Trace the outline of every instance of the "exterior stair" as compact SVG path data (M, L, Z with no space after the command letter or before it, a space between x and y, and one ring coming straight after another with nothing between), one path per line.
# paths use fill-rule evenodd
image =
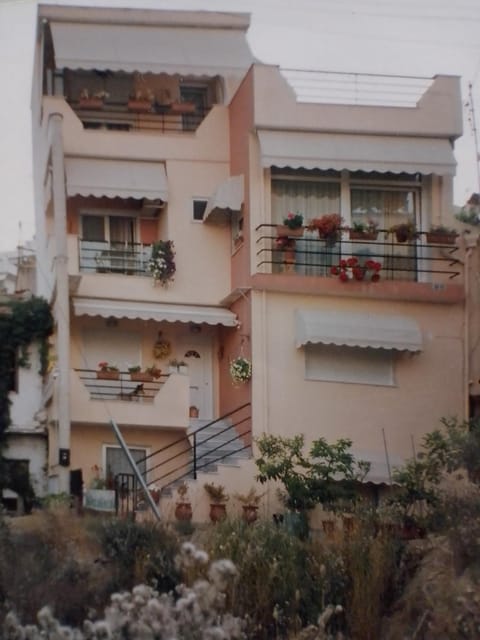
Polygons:
M196 455L198 463L198 470L205 472L217 472L218 462L224 465L231 465L236 466L239 460L251 458L252 454L251 446L245 446L243 442L231 428L231 421L224 419L208 426L198 433L196 445ZM193 419L190 424L189 435L194 433L209 423L209 420Z

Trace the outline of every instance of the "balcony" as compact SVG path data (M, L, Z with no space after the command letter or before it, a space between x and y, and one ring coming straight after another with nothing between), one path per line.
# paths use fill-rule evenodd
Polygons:
M188 414L189 402L189 376L177 374L163 375L157 380L139 381L130 379L130 373L120 371L118 380L97 379L97 371L82 369L71 370L70 380L71 404L71 421L79 423L104 424L112 419L120 425L126 425L146 427L186 428L189 422Z
M256 251L257 263L257 272L265 274L277 274L286 273L299 276L313 276L339 279L340 261L356 258L360 267L356 278L351 269L347 271L347 278L367 281L371 274L363 268L368 260L380 263L381 267L378 273L381 280L438 283L447 282L456 278L461 274L461 263L457 257L458 247L444 242L427 242L427 233L420 233L417 239L398 243L393 234L385 230L379 230L376 239L363 237L351 239L345 231L337 242L330 243L304 229L302 237L289 236L283 247L279 247L276 225L263 224L257 227Z
M84 240L79 240L79 267L81 272L88 273L113 273L118 274L148 276L147 266L151 255L151 245L139 243L126 243Z

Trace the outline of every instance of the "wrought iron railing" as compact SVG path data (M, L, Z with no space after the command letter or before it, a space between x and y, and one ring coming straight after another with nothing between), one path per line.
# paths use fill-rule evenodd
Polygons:
M266 273L282 273L287 272L299 275L333 277L337 275L332 267L338 266L341 260L356 257L360 266L365 264L368 259L381 263L379 274L382 280L426 281L435 277L450 279L454 278L460 274L460 262L454 255L459 249L446 240L430 242L426 233L419 233L416 238L399 243L392 232L387 230L379 230L376 240L366 237L349 237L348 231L344 231L335 241L319 239L318 235L304 228L302 236L288 236L288 242L279 241L275 225L263 224L256 228L257 236L256 240L257 270Z
M129 110L128 105L124 103L116 103L108 102L97 108L81 108L81 104L71 102L72 107L86 129L97 129L117 131L124 131L145 130L163 133L174 132L190 132L195 131L212 108L211 106L203 107L196 105L192 105L192 110L182 110L182 106L153 104L149 112L137 112Z
M175 440L137 461L137 465L146 465L146 470L143 474L149 486L154 484L159 491L188 478L196 479L199 472L209 470L214 465L251 449L251 403L245 403L239 407L208 423L191 433ZM118 513L130 512L136 509L142 493L134 475L122 473L115 477L116 504ZM214 425L221 427L213 433L209 433ZM221 443L217 442L220 437Z
M161 374L159 378L155 378L145 374L134 374L132 380L132 374L127 372L107 373L102 373L96 370L84 369L75 369L89 393L92 400L116 400L130 402L151 403L158 392L167 379L169 374Z
M148 262L151 256L151 245L139 243L125 243L83 240L79 239L79 267L82 272L111 273L116 273L128 275L150 275L147 269Z

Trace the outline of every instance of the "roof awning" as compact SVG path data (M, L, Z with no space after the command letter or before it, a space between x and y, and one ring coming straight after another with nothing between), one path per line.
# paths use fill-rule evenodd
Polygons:
M165 167L164 163L158 162L132 161L90 158L66 158L65 163L66 170L67 196L79 195L83 196L132 198L141 199L145 198L154 200L159 198L164 202L168 200L168 188Z
M365 135L326 133L259 130L259 134L263 167L284 167L327 170L374 171L380 172L433 174L442 175L455 175L456 162L450 142L446 139Z
M93 316L134 319L174 322L194 323L214 325L218 324L229 327L236 327L238 323L236 315L227 309L221 307L188 305L120 300L111 300L74 297L73 302L75 316Z
M329 344L340 346L382 349L417 352L422 350L422 335L419 327L414 320L406 316L388 315L383 315L372 313L356 313L333 311L296 310L296 346L300 347L309 344Z
M236 176L231 176L219 186L212 197L208 201L204 215L203 222L211 222L216 223L224 221L226 215L231 211L240 211L244 198L244 174Z
M136 25L133 30L129 25L115 24L96 24L60 22L51 22L56 68L108 70L112 71L166 73L171 74L216 76L228 73L244 73L255 60L248 46L243 29L199 28L192 27Z

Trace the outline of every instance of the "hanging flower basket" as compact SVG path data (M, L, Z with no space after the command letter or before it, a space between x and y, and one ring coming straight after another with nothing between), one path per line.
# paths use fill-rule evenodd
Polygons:
M250 361L246 358L241 356L236 358L230 362L230 373L232 380L236 383L244 383L248 382L251 378L252 374L252 365Z
M147 264L147 268L156 282L160 282L163 286L167 286L173 280L176 269L174 257L175 257L174 244L172 240L164 241L156 241L152 246L152 254L150 259Z

